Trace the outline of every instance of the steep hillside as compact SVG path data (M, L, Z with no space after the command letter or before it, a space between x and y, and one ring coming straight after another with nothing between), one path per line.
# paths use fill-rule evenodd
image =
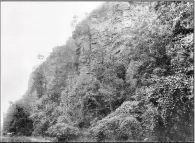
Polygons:
M81 137L85 132L87 137L91 136L95 141L114 140L132 140L140 141L146 138L155 141L191 141L193 138L194 99L193 92L193 85L194 71L193 66L194 62L193 37L194 31L193 2L106 2L102 5L93 11L83 20L78 24L66 44L55 48L48 58L31 74L29 81L28 89L23 98L12 106L6 118L10 118L4 125L7 132L12 131L18 134L14 128L18 125L13 115L21 112L15 109L15 105L27 110L21 111L30 122L28 126L34 126L28 134L57 137L58 141L65 140L72 140Z

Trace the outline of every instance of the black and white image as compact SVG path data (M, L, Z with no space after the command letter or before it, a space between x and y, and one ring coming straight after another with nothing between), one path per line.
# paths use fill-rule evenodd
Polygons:
M1 127L0 134L2 142L194 142L194 1L151 1L131 0L129 1L9 1L1 1Z

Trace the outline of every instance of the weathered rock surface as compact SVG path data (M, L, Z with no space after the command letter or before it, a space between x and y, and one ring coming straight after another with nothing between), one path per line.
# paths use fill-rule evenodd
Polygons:
M67 89L71 90L71 86L84 83L89 83L94 78L91 72L91 66L95 62L91 53L97 51L104 52L104 60L108 59L111 57L116 57L118 61L122 61L126 65L127 73L127 80L133 80L133 71L131 71L132 66L136 66L136 63L133 61L128 61L124 59L129 57L122 56L131 50L131 48L135 47L136 43L135 37L137 29L141 29L146 21L148 16L156 18L155 17L154 13L151 12L150 7L151 3L144 3L140 4L125 2L106 2L100 7L96 9L90 13L88 18L84 19L81 23L75 30L71 38L67 41L66 45L55 47L50 55L45 62L40 65L31 75L29 81L28 90L24 96L26 98L33 104L37 97L37 90L38 89L34 88L35 83L34 79L37 71L41 72L44 76L45 85L41 84L46 88L46 92L53 86L53 82L58 74L62 81L62 76L63 76L64 80L62 82L66 83ZM66 74L66 78L62 75L60 73L59 69L64 71L62 72ZM151 22L146 22L152 25L152 18L150 18ZM29 96L31 100L29 100Z

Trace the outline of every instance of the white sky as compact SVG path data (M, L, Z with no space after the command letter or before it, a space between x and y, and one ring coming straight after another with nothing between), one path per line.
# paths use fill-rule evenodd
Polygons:
M32 71L32 67L40 63L41 62L37 60L37 56L39 53L47 57L52 50L53 47L65 44L68 37L71 36L71 22L74 15L82 15L86 12L89 12L95 8L103 2L1 2L1 120L2 118L3 112L6 112L9 105L9 101L15 101L21 98L27 90L29 76Z

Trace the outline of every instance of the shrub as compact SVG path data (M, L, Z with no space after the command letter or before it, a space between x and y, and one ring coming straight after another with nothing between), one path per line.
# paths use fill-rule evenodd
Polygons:
M133 110L135 105L137 105L137 102L133 101L134 102L128 101L126 102L124 102L120 107L116 109L116 111L110 114L102 120L98 121L96 126L92 127L91 131L92 135L96 138L97 141L110 140L110 139L121 140L134 139L138 140L140 136L141 126L140 122L133 116Z
M55 137L56 137L58 141L69 141L77 138L80 134L79 129L68 124L64 123L58 123L55 125L50 127L47 132L50 136Z
M130 116L130 117L125 118L121 123L119 129L120 129L119 138L118 138L119 140L124 139L134 139L132 140L139 138L139 133L141 129L140 123L133 117Z

